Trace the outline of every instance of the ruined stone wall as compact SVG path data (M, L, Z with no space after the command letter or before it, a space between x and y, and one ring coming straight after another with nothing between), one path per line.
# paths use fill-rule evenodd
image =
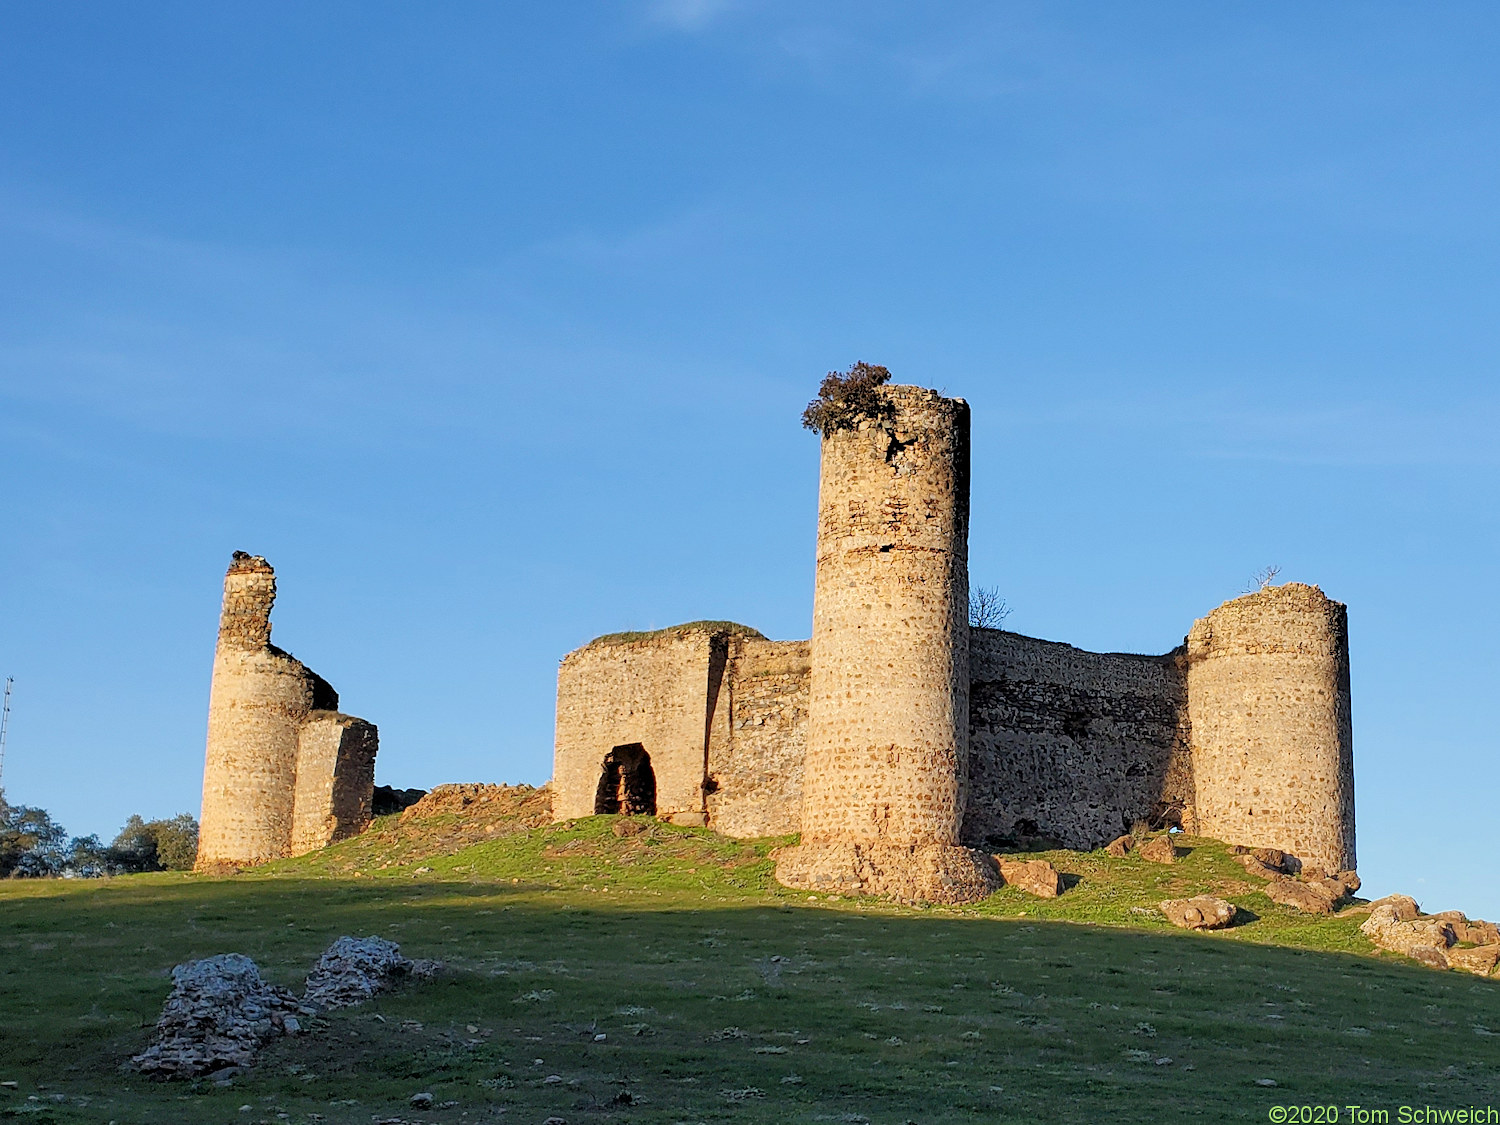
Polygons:
M708 826L734 838L791 834L800 831L803 775L806 748L811 646L807 641L777 642L738 635L729 639L727 667L711 729L709 756Z
M717 709L727 652L726 635L721 631L688 627L641 635L601 638L565 657L559 669L554 764L554 816L560 820L592 815L604 760L614 747L638 742L647 752L656 781L657 815L686 823L703 823L709 725Z
M1069 848L1091 850L1128 831L1136 819L1192 825L1193 780L1187 742L1185 670L1181 652L1158 656L1096 653L998 630L971 629L970 789L963 829L963 841L977 847L1035 834L1053 837Z
M1199 833L1231 843L1279 848L1333 872L1355 867L1352 743L1346 606L1328 599L1317 587L1291 582L1230 601L1195 623L1187 639L1187 690Z
M312 711L299 728L296 779L289 853L295 857L362 832L371 822L375 759L378 748L377 728L361 719L331 711Z
M781 854L777 875L785 883L954 900L979 894L967 853L957 853L967 759L969 415L967 404L919 387L896 386L879 389L891 416L862 419L857 428L824 434L822 447L807 758L803 783L802 844ZM899 864L890 849L927 849Z
M337 711L338 697L329 684L289 654L271 644L270 612L277 592L274 571L264 558L236 552L227 573L211 686L198 861L199 867L252 864L289 855L292 840L299 775L299 748L303 725L314 711ZM315 783L310 774L302 778L304 785Z

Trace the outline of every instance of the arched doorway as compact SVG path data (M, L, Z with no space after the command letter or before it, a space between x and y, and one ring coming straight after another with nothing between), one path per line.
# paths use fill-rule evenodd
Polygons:
M649 755L638 742L614 747L605 758L600 779L596 792L595 814L656 815L656 782Z

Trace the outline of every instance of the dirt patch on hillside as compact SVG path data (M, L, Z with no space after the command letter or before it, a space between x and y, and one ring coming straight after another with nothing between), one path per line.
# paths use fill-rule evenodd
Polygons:
M381 868L454 853L475 844L530 831L551 821L551 795L548 786L467 784L449 784L436 787L397 816L379 817L368 831L339 847L339 856L332 861L335 870Z
M447 784L438 786L400 814L400 825L407 826L451 814L461 814L466 825L478 828L505 827L506 833L529 830L547 823L552 819L550 786L467 784Z

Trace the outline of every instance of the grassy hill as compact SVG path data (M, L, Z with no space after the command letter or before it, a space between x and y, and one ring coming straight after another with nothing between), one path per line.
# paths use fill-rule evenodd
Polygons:
M163 874L105 880L0 883L0 1082L0 1117L57 1122L544 1122L902 1122L1267 1120L1271 1106L1325 1104L1382 1109L1500 1104L1500 982L1428 970L1376 952L1358 931L1359 914L1309 919L1270 902L1221 845L1201 840L1173 867L1095 853L1043 853L1077 881L1059 900L1042 901L1008 888L973 908L919 908L809 896L774 884L768 854L780 841L739 841L643 820L617 836L618 817L541 826L523 794L482 822L455 809L420 819L382 818L369 833L311 856L223 879ZM312 1034L274 1044L257 1069L229 1084L152 1082L118 1071L118 1064L147 1043L176 962L233 950L251 955L273 980L296 989L319 951L341 933L390 936L411 956L441 958L452 970L438 979L318 1021ZM1234 901L1250 919L1225 933L1191 934L1172 929L1154 909L1158 899L1208 890ZM429 1090L440 1108L416 1111L407 1100Z

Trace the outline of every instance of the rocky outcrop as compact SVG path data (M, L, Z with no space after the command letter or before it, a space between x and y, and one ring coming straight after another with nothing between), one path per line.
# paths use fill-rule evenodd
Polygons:
M1408 896L1394 895L1373 904L1370 917L1360 928L1380 948L1405 955L1436 968L1454 968L1485 976L1491 975L1500 961L1500 926L1481 920L1471 920L1461 911L1446 911L1424 916L1415 901Z
M1175 862L1176 856L1176 849L1170 836L1163 835L1152 839L1136 849L1138 855L1142 858L1156 863L1171 864Z
M321 956L306 981L304 1002L318 1009L327 1010L357 1005L370 999L378 993L390 990L409 978L430 976L439 968L436 962L414 961L401 956L398 944L377 937L357 938L345 936L336 940Z
M1453 922L1447 918L1423 917L1414 899L1403 895L1392 895L1374 904L1369 917L1359 928L1378 947L1407 956L1436 968L1447 968L1449 964L1448 949L1457 942Z
M1449 948L1444 952L1449 967L1466 971L1482 976L1490 976L1500 961L1500 943L1464 948Z
M169 1078L199 1076L228 1068L251 1065L260 1049L278 1036L301 1031L300 1018L311 1014L289 991L265 982L253 960L240 954L225 954L176 966L172 971L173 987L157 1024L157 1042L131 1060L131 1066L144 1073Z
M1060 873L1051 863L1044 860L1018 860L1007 856L995 855L995 859L1004 885L1012 886L1026 893L1041 897L1051 898L1060 895L1064 889Z
M1201 895L1186 899L1165 900L1158 907L1175 926L1196 930L1224 928L1233 924L1238 909L1232 904L1213 896Z

